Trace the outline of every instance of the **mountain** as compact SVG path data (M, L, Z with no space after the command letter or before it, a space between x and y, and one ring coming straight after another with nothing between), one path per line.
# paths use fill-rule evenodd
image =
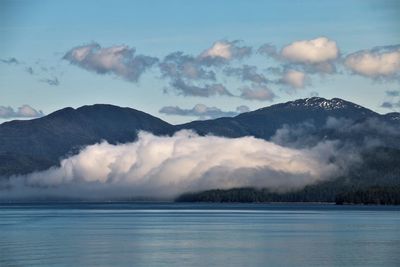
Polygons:
M172 125L162 120L138 110L108 105L100 105L84 106L76 109L70 108L65 108L38 119L23 121L14 121L6 122L0 125L0 177L8 177L15 174L22 174L45 169L58 164L61 159L69 155L77 153L82 147L105 140L110 143L122 143L134 141L137 137L137 131L142 130L159 135L170 135L181 129L191 129L202 135L211 134L228 137L253 136L267 140L273 139L288 146L305 146L324 140L341 140L359 147L364 146L366 142L372 141L380 146L363 151L363 155L372 167L364 165L356 167L352 175L353 184L359 183L360 179L367 179L371 184L380 183L384 180L391 184L396 183L399 179L397 172L400 163L392 158L399 156L400 136L400 113L392 113L381 115L361 106L338 98L328 99L317 97L311 97L274 105L238 115L232 118L220 118L212 120L198 121L177 125ZM293 134L281 140L276 139L277 130L283 127L294 130L288 132ZM335 127L328 124L329 118L336 118ZM383 179L377 181L378 176ZM377 166L372 163L379 162ZM335 192L329 195L335 196Z
M318 128L324 125L329 117L349 119L356 121L361 119L374 117L383 119L383 116L359 105L341 99L335 98L329 100L319 97L312 97L274 105L256 110L251 112L244 113L232 118L221 118L213 120L200 121L196 121L176 126L180 129L195 129L198 133L203 134L212 133L216 135L231 137L237 137L249 135L268 140L276 131L284 125L292 125L307 121L311 122ZM395 117L395 115L390 115L390 118Z
M398 112L390 112L392 113L388 113L384 115L382 116L384 116L386 120L390 121L399 122L400 124L400 113Z
M162 120L140 111L129 108L123 108L115 106L98 104L90 106L84 106L77 109L65 108L38 119L6 122L0 125L0 175L6 176L14 174L27 173L37 170L42 170L58 164L60 158L64 157L68 154L77 152L82 147L105 140L111 143L122 143L135 140L138 130L143 130L158 134L169 134L173 132L173 126Z

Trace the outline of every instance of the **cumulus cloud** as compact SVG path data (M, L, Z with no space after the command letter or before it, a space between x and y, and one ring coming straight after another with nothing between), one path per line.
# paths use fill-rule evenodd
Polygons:
M98 43L92 43L92 44L75 47L66 53L63 58L73 64L90 71L93 71L100 74L114 74L132 82L137 82L140 76L149 68L158 62L158 58L142 55L135 55L135 49L124 45L118 46L114 46L103 48Z
M279 61L282 61L286 63L285 68L291 67L302 68L304 72L326 74L331 74L336 72L335 61L340 57L340 51L336 42L325 37L319 37L311 40L302 40L293 42L285 46L278 52L275 46L268 44L264 44L258 49L258 53L261 54L266 55Z
M159 65L161 71L164 77L168 77L178 79L184 78L193 80L202 79L215 80L215 72L208 68L226 64L233 60L242 58L250 55L252 50L251 47L241 46L239 41L217 41L212 46L196 56L184 54L184 53L180 51L171 53L165 57Z
M370 50L366 50L358 51L347 56L346 57L344 62L345 66L355 74L375 79L400 79L400 44L395 46L376 47Z
M270 142L252 137L245 137L232 139L212 136L201 137L189 131L181 131L170 137L159 137L148 133L140 132L137 142L115 145L104 142L86 147L78 154L62 160L59 166L51 169L22 176L15 176L2 181L0 188L2 198L42 197L70 197L84 199L113 199L146 197L170 199L186 192L199 191L218 188L223 189L239 187L261 187L280 192L297 189L328 179L342 170L330 160L335 152L335 144L327 142L308 149L296 149L283 147Z
M301 89L305 87L309 82L309 79L305 73L300 71L288 69L283 74L282 80L281 78L280 83L287 85L294 89Z
M247 100L269 101L273 101L276 96L272 90L266 86L257 84L253 84L250 86L244 86L238 89L242 92L241 93L240 97Z
M209 96L214 94L203 93L208 90L197 83L200 81L214 81L213 85L207 85L208 89L217 86L222 90L222 85L214 82L217 81L216 74L216 70L228 64L234 60L238 60L250 55L251 53L251 47L241 46L239 41L230 41L222 40L214 43L212 46L196 56L184 54L184 53L180 51L169 54L158 64L160 70L163 78L169 78L171 86L181 92L186 92L182 95L205 96ZM225 88L224 93L220 90L217 92L222 92L221 94L231 95ZM199 88L204 90L200 90L201 94L197 94ZM187 89L196 89L194 90L185 90ZM212 89L211 91L216 91ZM194 94L189 93L194 92Z
M257 66L244 65L241 67L228 67L224 69L224 73L228 76L234 76L238 77L241 81L248 81L261 84L262 83L268 83L268 79L261 73L257 73Z
M208 57L213 58L217 57L225 59L230 59L232 56L231 49L231 45L229 44L230 43L217 41L211 47L204 51L201 55L201 57Z
M216 107L209 107L203 104L196 104L193 108L189 109L183 109L177 106L168 106L162 107L158 112L168 115L191 116L199 117L201 119L212 119L222 117L232 117L244 112L248 112L249 108L243 105L236 108L236 111L223 111Z
M236 40L232 41L221 40L223 41L218 41L214 43L211 47L202 52L198 57L207 64L211 65L216 63L229 61L235 59L241 59L252 54L252 48L247 46L240 46L241 42Z
M0 106L0 118L4 119L15 118L31 118L40 117L44 116L44 114L41 110L37 110L28 105L25 104L15 110L12 107Z
M337 59L339 55L339 50L336 42L325 37L320 37L310 40L306 40L296 41L282 48L281 52L281 56L285 59L292 62L299 63L312 64L316 64L331 61Z
M186 96L192 96L207 97L211 96L218 95L232 96L232 94L228 91L224 85L217 83L219 84L207 84L203 86L198 86L191 84L185 82L185 81L181 79L177 79L171 82L171 86L177 90L181 95Z

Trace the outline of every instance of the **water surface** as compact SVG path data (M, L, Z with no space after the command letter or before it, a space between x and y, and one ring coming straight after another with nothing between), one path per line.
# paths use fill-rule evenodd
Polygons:
M0 266L257 266L400 266L400 207L266 204L196 204L174 203L68 203L46 204L0 204Z

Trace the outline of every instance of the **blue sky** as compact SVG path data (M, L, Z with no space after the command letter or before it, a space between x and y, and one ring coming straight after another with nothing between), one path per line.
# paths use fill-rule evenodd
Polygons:
M281 102L316 95L327 98L338 97L355 102L381 113L400 110L399 90L400 56L400 1L369 1L146 1L29 1L23 0L9 1L1 0L0 8L0 107L11 107L14 111L12 116L3 116L0 121L29 116L16 110L25 104L46 114L67 106L77 107L97 103L107 103L139 109L174 123L212 116L219 112L201 114L212 107L234 114L238 106L246 106L251 110ZM189 77L165 72L165 56L178 51L192 58L185 62L182 57L172 62L175 67L190 66L197 70L216 73L214 78ZM266 78L266 82L256 82L240 77L239 71L244 65L256 68L255 72ZM85 59L77 58L75 51L96 44ZM267 54L256 52L265 43L275 47L274 53ZM216 43L229 51L229 57L218 55ZM231 94L212 93L216 84L225 88ZM193 95L189 89L194 87L209 93L205 96ZM323 43L323 47L311 55L309 51L310 45ZM120 48L124 44L122 57L105 48ZM234 52L240 48L250 48L252 53ZM334 71L320 70L321 65L334 67ZM158 112L164 107L175 107L167 112ZM143 55L148 65L143 67ZM294 70L299 76L289 76ZM284 54L285 46L290 53ZM186 87L177 84L180 80Z

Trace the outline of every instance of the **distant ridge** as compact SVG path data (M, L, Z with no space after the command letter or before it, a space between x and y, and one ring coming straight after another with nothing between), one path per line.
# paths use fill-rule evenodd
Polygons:
M6 122L0 125L0 176L27 173L38 170L42 170L58 164L60 159L68 155L78 152L82 147L105 140L113 144L135 141L138 131L143 130L159 135L169 135L181 129L191 129L201 134L211 134L228 137L239 137L249 135L268 140L284 125L295 125L310 120L318 129L324 126L328 117L351 119L357 121L372 118L390 123L396 124L400 122L400 113L392 113L381 115L359 105L337 98L329 100L321 97L312 97L274 105L249 112L244 113L232 118L220 118L212 120L198 121L177 125L172 125L158 118L138 110L103 104L85 106L75 109L69 107L54 112L44 117L31 120Z
M0 125L0 175L8 175L31 172L37 170L42 170L58 164L60 159L70 153L75 153L82 147L105 140L111 143L122 143L135 140L138 130L145 130L159 135L173 133L173 126L162 120L140 111L134 109L102 104L98 104L90 106L85 106L75 109L69 107L54 112L44 117L32 120L7 122Z
M330 100L319 97L312 97L273 105L249 112L241 114L232 118L221 118L213 120L199 121L195 121L177 126L178 128L193 129L197 130L201 134L211 133L222 136L235 137L250 135L268 140L275 132L285 124L290 125L296 124L307 121L311 121L318 127L324 125L328 117L341 118L356 120L373 117L384 120L395 121L396 113L389 116L385 115L381 115L373 111L351 102L336 98Z

